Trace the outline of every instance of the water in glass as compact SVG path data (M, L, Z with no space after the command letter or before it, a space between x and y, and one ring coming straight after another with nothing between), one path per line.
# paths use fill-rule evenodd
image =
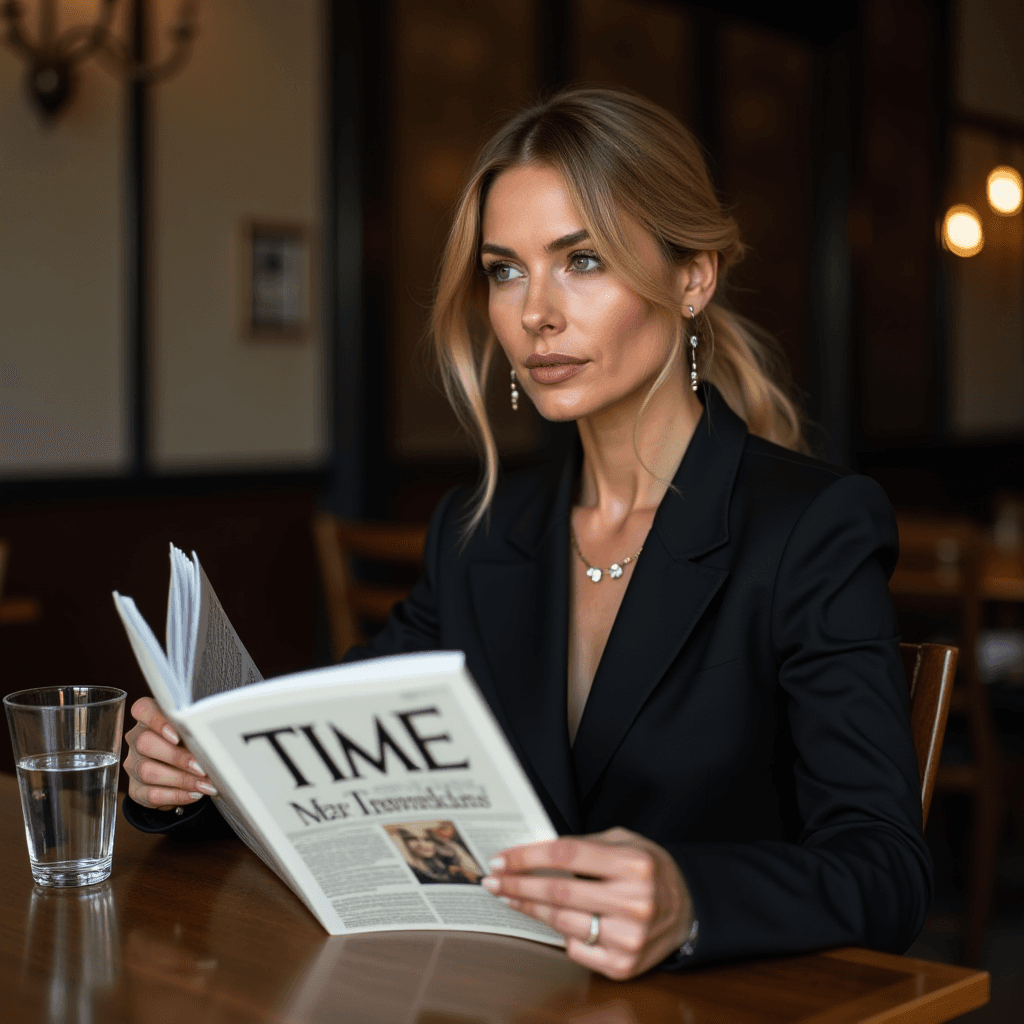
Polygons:
M116 779L119 758L116 754L100 751L72 750L27 757L16 762L26 833L33 876L39 884L53 886L87 885L106 878L110 872L116 814Z

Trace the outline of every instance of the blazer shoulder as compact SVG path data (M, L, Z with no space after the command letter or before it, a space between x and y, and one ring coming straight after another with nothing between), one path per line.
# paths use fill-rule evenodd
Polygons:
M852 471L779 446L762 438L750 436L746 445L737 484L744 489L754 508L788 507L793 515L799 517L812 506L835 510L834 506L843 507L847 514L868 514L871 518L887 522L894 519L890 503L884 491L876 481Z
M805 480L809 483L816 481L819 486L827 486L839 478L854 475L853 471L815 458L811 456L786 448L758 436L749 434L744 453L744 460L760 466L764 471L797 479Z

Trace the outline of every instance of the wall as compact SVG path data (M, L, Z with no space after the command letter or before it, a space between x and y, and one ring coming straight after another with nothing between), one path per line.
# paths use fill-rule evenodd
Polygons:
M470 438L461 430L441 390L426 349L427 316L452 211L479 147L507 115L539 97L535 1L500 5L469 5L456 0L395 0L393 14L390 233L386 241L392 330L386 395L393 456L403 461L468 457L474 450ZM492 375L488 406L499 445L505 454L530 452L542 434L539 419L526 401L513 416L508 401L508 363L499 355Z
M150 389L151 468L164 473L311 468L325 464L329 449L324 345L317 290L313 290L310 331L300 342L251 342L242 336L238 306L241 227L246 220L297 222L310 227L314 276L321 215L321 82L323 74L321 0L207 0L199 6L199 30L192 58L177 76L152 88L152 188ZM43 125L22 89L23 60L0 47L0 478L114 476L128 469L129 356L126 352L122 191L125 187L125 88L91 57L80 66L78 94L52 123ZM175 6L149 0L157 53L166 52L168 30ZM58 6L60 29L94 17L96 3L67 0ZM37 4L29 0L27 25L34 34Z
M120 85L92 61L81 67L77 94L62 118L45 125L32 106L23 85L24 62L7 48L0 48L0 479L53 475L110 474L123 469L127 462L125 380L121 276L122 97ZM58 8L61 25L71 24L80 5L64 2Z
M324 345L316 305L308 336L301 342L251 341L240 330L238 275L245 271L240 235L246 220L295 222L309 226L316 240L320 211L321 82L323 66L321 12L319 0L209 0L200 7L201 32L189 67L155 94L154 210L155 214L155 307L151 390L154 464L163 471L242 467L316 466L326 458Z

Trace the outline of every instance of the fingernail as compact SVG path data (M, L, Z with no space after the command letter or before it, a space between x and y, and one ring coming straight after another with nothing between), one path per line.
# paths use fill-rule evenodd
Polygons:
M197 761L193 759L189 762L189 766L190 770L197 774L205 776L206 774Z
M202 798L203 794L199 792L190 792L189 796L191 800L196 801Z
M510 906L512 902L509 897L502 896L498 896L497 899L501 902L507 906Z
M500 887L500 883L497 879L490 877L484 877L481 881L481 885L490 892L496 892Z
M210 782L197 782L197 788L210 795L215 796L219 794L217 790Z
M489 860L489 866L492 871L499 871L505 869L506 865L506 861L504 857L500 856L495 856Z
M180 742L178 736L170 726L165 725L161 731L163 736L170 742L176 745Z

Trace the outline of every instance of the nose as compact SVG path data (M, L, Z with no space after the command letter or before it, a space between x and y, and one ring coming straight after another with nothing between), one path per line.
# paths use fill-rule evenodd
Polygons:
M533 335L541 336L547 333L558 333L565 328L565 319L557 287L544 274L533 274L525 296L521 319L524 330Z

